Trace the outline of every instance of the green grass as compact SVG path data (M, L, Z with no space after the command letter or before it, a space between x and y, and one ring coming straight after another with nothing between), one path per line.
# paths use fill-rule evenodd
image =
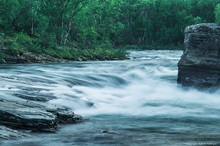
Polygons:
M2 48L6 48L3 53L0 54L0 60L4 60L4 53L8 54L12 56L20 56L25 53L30 52L36 53L39 54L46 54L56 58L69 60L76 61L80 60L84 61L91 60L118 60L125 59L128 55L126 51L123 49L104 48L98 47L94 49L80 49L79 47L61 46L55 45L57 46L47 46L49 47L41 46L40 44L36 38L32 38L26 34L20 33L16 34L12 35L14 36L6 36L2 35L1 34L0 39L2 43L0 47L0 52Z
M103 60L122 60L127 58L128 54L126 50L178 50L183 49L183 45L178 46L168 45L164 46L160 45L126 45L122 47L118 48L115 48L105 47L105 45L99 45L99 47L95 47L94 49L87 49L79 48L75 42L72 46L74 47L68 46L59 46L52 42L47 43L47 45L43 45L39 40L38 38L30 37L29 35L22 33L18 33L11 36L7 36L3 34L0 35L0 51L1 51L1 48L7 48L2 52L0 52L0 58L0 63L5 60L4 59L4 53L8 54L12 56L20 56L25 53L30 52L36 53L39 54L46 54L56 58L70 60L70 61L74 61ZM48 44L52 44L53 45L48 45Z
M124 59L127 57L127 53L125 50L113 49L105 49L101 48L91 49L79 49L67 47L62 47L64 48L54 49L49 49L51 48L43 49L43 51L44 53L52 56L58 58L70 60L80 60L84 61L91 60L119 60Z

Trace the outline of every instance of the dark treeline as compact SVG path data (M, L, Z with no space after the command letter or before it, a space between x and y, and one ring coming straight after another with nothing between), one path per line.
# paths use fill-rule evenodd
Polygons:
M62 46L71 47L77 47L82 49L95 48L100 48L119 47L128 45L147 46L177 45L181 45L183 41L183 32L186 26L193 24L207 22L220 22L220 0L0 0L0 35L2 39L5 36L16 38L16 44L11 43L12 47L21 44L29 45L28 49L36 51L45 48L58 48Z

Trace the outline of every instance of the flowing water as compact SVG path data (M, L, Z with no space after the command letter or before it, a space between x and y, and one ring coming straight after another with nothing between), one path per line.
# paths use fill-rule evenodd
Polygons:
M83 115L84 121L78 124L61 126L56 133L44 134L33 133L30 137L14 141L2 141L0 144L6 146L64 146L83 145L94 146L98 145L131 146L138 146L147 145L151 146L170 145L176 146L189 145L220 145L220 99L219 95L220 91L213 93L203 92L192 89L184 89L180 86L176 84L177 74L177 63L183 51L152 51L130 51L130 60L116 61L101 61L79 62L56 64L14 65L1 66L0 73L0 96L10 98L16 99L19 94L46 96L51 99L48 103L63 105L71 108L78 114Z

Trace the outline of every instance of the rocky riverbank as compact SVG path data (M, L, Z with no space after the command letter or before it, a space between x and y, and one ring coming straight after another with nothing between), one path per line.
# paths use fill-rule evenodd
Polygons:
M46 54L40 53L27 52L25 53L14 55L13 53L13 55L7 52L7 48L6 50L2 49L1 48L0 53L5 57L0 58L0 63L7 64L11 64L28 63L52 63L57 62L55 63L61 62L65 62L69 61L69 60L57 58L51 56Z

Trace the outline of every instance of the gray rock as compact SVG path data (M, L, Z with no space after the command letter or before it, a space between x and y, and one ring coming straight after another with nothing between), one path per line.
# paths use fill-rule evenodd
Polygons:
M15 130L8 128L4 126L0 126L0 141L1 139L4 140L17 139L22 138L26 136L28 136L28 135L20 131Z
M186 28L185 31L184 47L185 47L183 55L182 55L180 60L178 63L178 77L177 81L178 83L183 85L184 86L193 86L199 88L204 88L215 87L220 85L220 26L216 24L212 23L203 23L201 24L193 25Z
M34 108L39 109L45 111L49 113L51 113L57 117L58 123L59 124L65 124L76 123L82 121L82 116L78 115L77 115L70 109L66 107L56 105L52 104L50 104L42 102L30 101L28 100L24 102L20 101L15 101L17 104L22 105L26 107Z
M25 129L34 131L53 132L55 131L58 125L59 124L74 123L82 121L82 117L78 115L74 114L75 113L71 110L67 108L41 102L29 101L22 100L16 101L10 101L3 99L1 100L0 101L0 124L9 127L16 129Z
M11 101L8 101L4 100L0 102L0 124L2 124L11 127L21 129L25 129L47 131L55 130L58 124L58 121L57 116L53 115L55 114L50 113L45 110L38 107L33 106L31 107L24 104Z

